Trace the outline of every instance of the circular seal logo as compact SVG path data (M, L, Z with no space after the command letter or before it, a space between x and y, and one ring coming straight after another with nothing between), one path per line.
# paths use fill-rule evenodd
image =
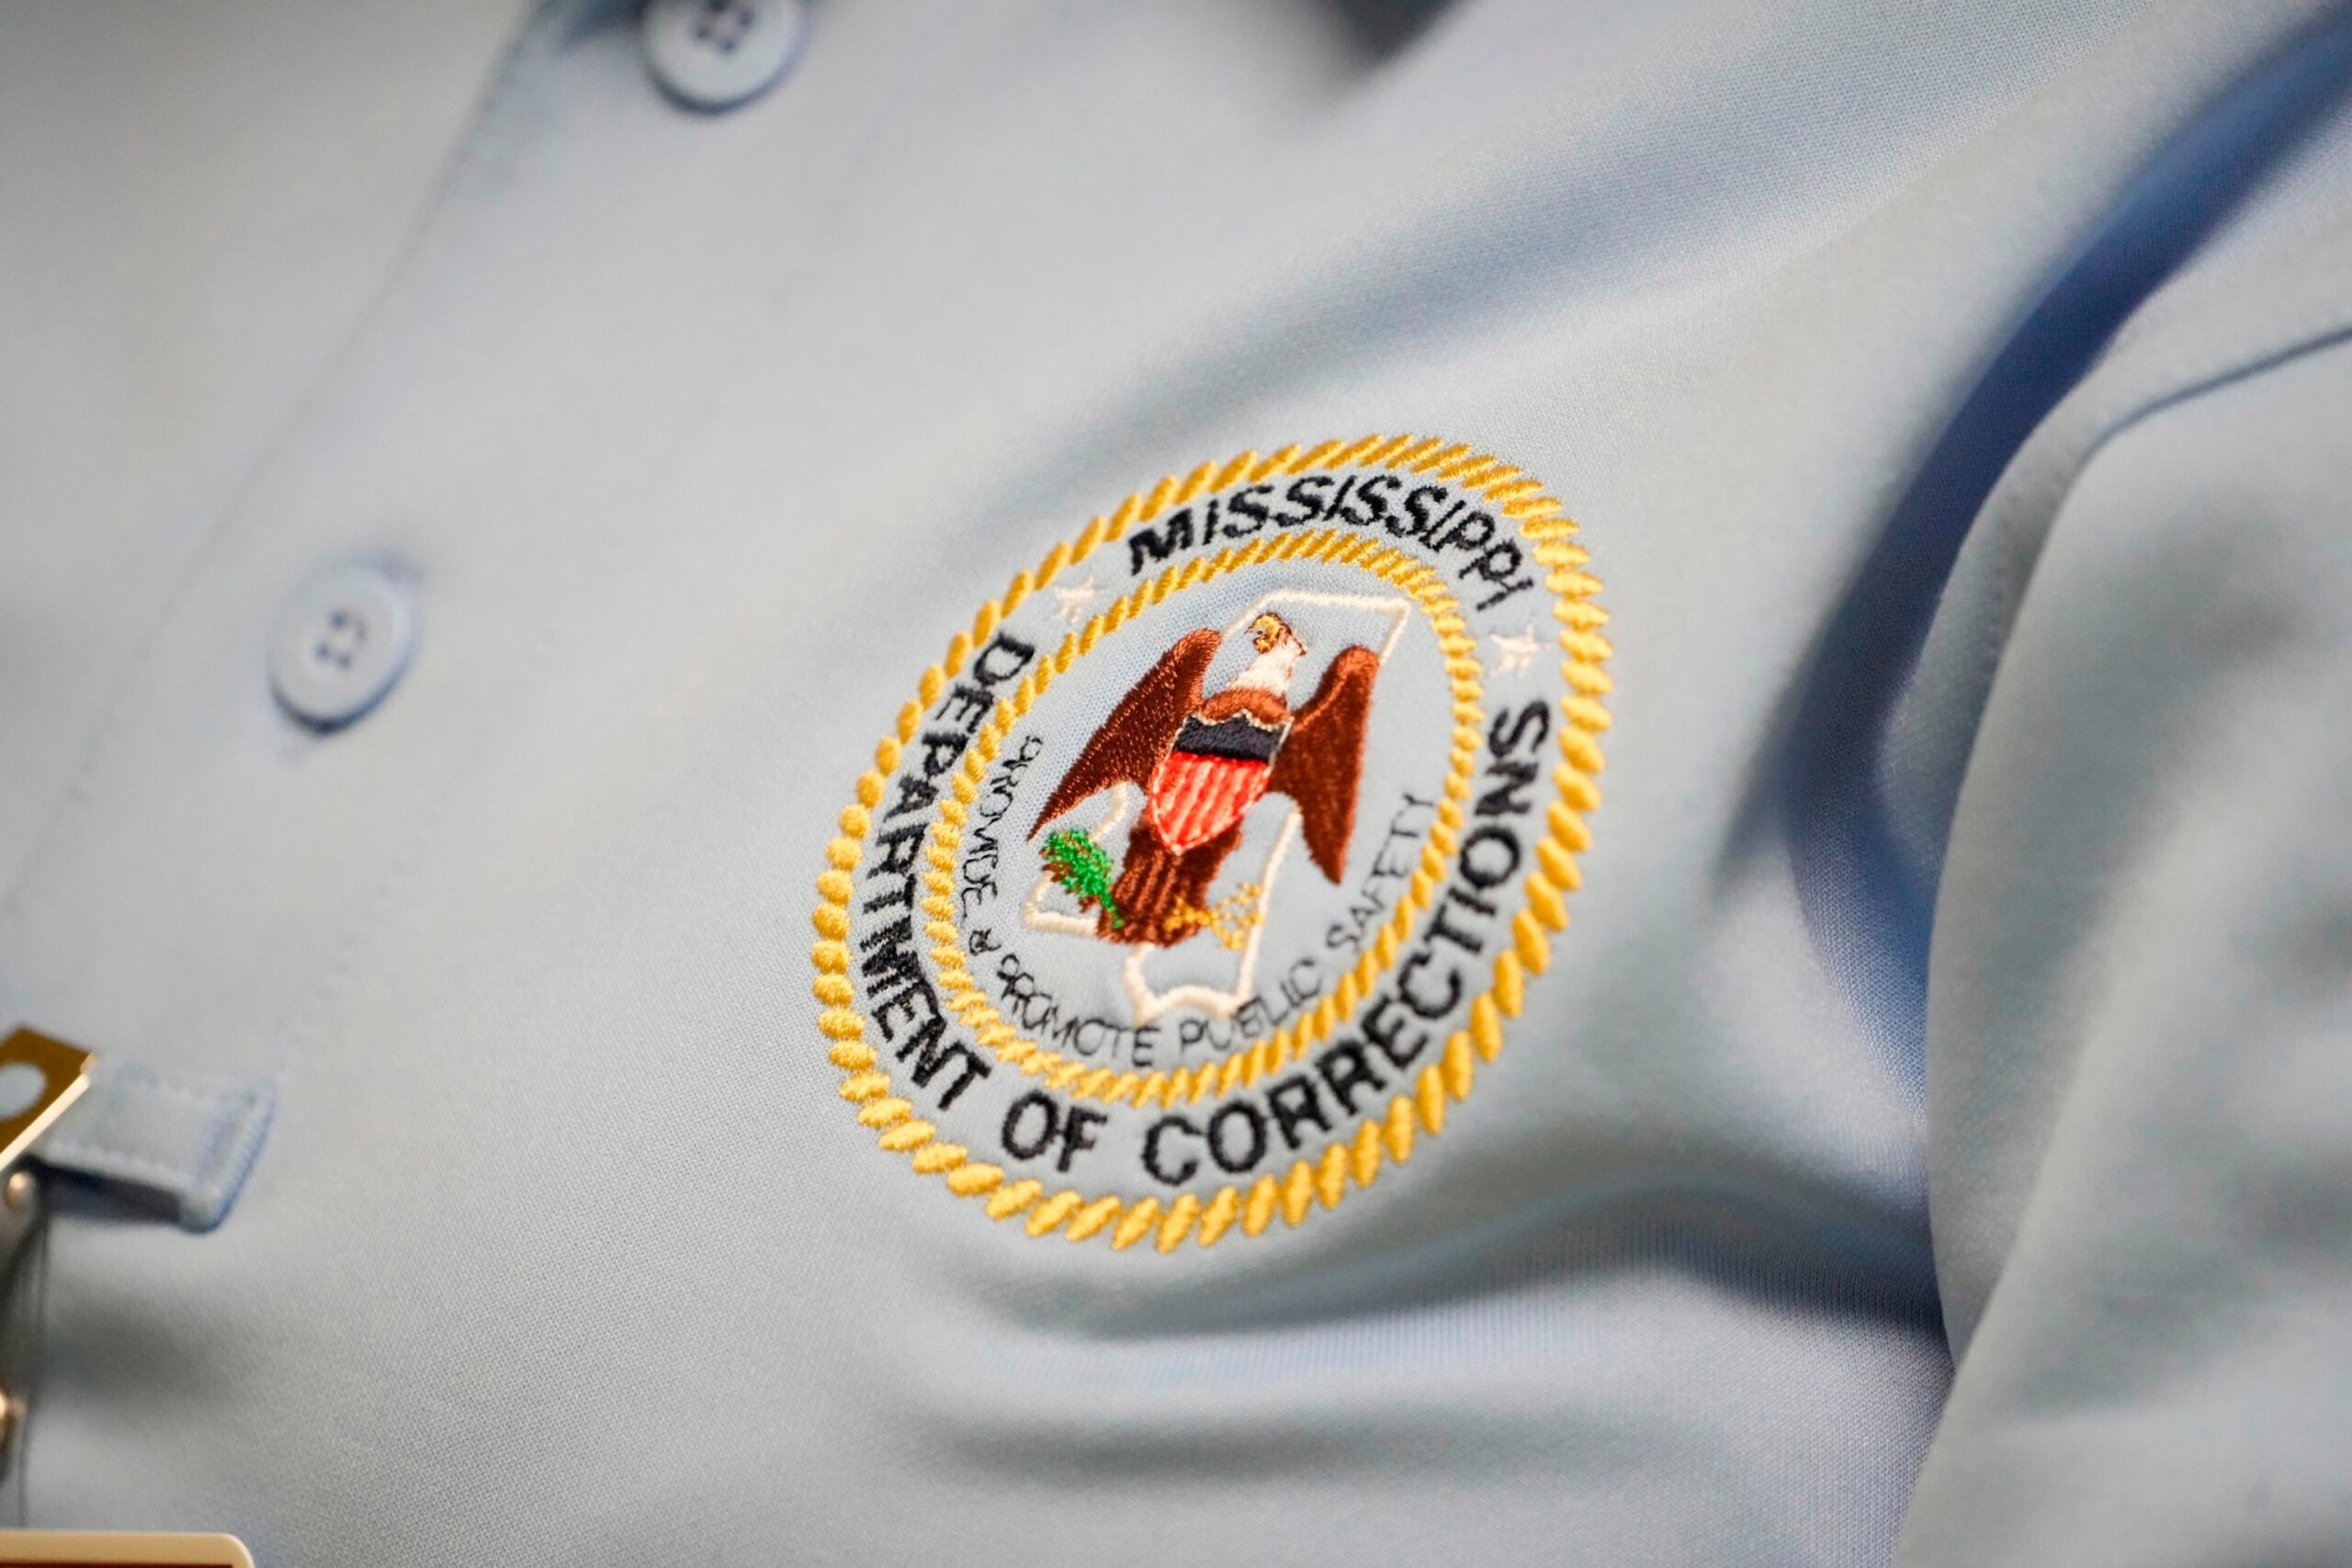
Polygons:
M1460 445L1399 435L1246 455L1160 481L1054 547L948 640L857 780L818 883L814 989L840 1094L888 1155L1029 1235L1166 1251L1297 1224L1408 1160L1497 1054L1562 930L1602 764L1605 620L1575 526L1532 477Z

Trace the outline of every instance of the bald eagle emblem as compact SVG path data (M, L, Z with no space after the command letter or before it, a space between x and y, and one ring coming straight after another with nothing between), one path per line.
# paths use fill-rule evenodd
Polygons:
M1102 942L1141 948L1171 948L1208 930L1233 948L1244 945L1263 890L1250 886L1218 904L1210 893L1223 865L1242 841L1245 817L1268 794L1285 795L1295 810L1268 863L1273 865L1295 831L1316 868L1334 885L1341 880L1354 823L1371 698L1383 659L1364 646L1346 646L1332 658L1306 705L1292 708L1289 688L1307 648L1283 616L1265 611L1248 625L1254 657L1222 690L1204 694L1206 676L1225 639L1216 629L1199 628L1179 638L1122 698L1068 769L1031 829L1030 839L1090 798L1124 785L1141 792L1143 804L1114 870L1099 843L1127 814L1124 800L1093 833L1070 828L1048 836L1046 871L1092 912L1091 934Z

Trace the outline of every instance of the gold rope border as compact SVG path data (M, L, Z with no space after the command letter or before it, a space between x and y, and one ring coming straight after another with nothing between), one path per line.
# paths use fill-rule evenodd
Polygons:
M1414 919L1434 894L1456 845L1480 743L1482 670L1455 599L1436 568L1365 533L1320 530L1264 536L1168 568L1064 639L976 733L930 831L923 910L947 1006L999 1059L1075 1098L1136 1105L1192 1103L1249 1085L1311 1049L1351 1015L1409 936ZM1437 814L1403 899L1356 963L1306 1016L1209 1066L1143 1074L1072 1060L1019 1034L972 976L954 914L952 868L967 815L1005 738L1057 676L1134 616L1180 592L1253 565L1296 558L1356 567L1409 592L1437 632L1453 693L1453 731Z
M1371 1187L1385 1162L1406 1163L1419 1135L1442 1132L1448 1101L1468 1097L1479 1060L1492 1062L1502 1045L1502 1018L1521 1012L1526 977L1549 966L1551 933L1567 926L1566 895L1581 883L1575 857L1590 843L1583 815L1600 805L1600 734L1609 728L1606 612L1591 602L1600 590L1571 521L1537 480L1500 459L1433 438L1374 436L1204 464L1181 479L1171 475L1090 522L1075 542L1057 543L1035 571L1016 573L1002 597L979 608L969 631L957 631L879 745L826 852L830 868L817 879L813 988L831 1063L844 1074L838 1091L888 1152L906 1154L917 1174L940 1177L957 1197L986 1197L986 1213L999 1222L1026 1213L1025 1233L1083 1241L1108 1231L1114 1249L1125 1250L1150 1235L1159 1254L1172 1253L1188 1236L1211 1247L1238 1224L1245 1235L1261 1235L1278 1213L1291 1227L1302 1224L1317 1204L1336 1209L1352 1185ZM964 1146L945 1142L893 1089L865 1033L848 974L853 874L891 771L955 671L1030 592L1136 525L1211 491L1313 469L1374 466L1437 479L1479 495L1520 527L1553 595L1565 661L1557 789L1526 886L1529 903L1511 919L1512 945L1495 959L1493 986L1474 999L1468 1022L1381 1117L1366 1118L1351 1139L1333 1140L1314 1160L1297 1159L1283 1176L1261 1175L1247 1191L1226 1185L1204 1201L1190 1191L1170 1200L1046 1191L1036 1179L1008 1181L1001 1167L971 1159Z

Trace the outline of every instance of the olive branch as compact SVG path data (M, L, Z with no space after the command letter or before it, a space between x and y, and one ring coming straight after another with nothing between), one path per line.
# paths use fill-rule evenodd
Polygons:
M1077 897L1080 907L1098 906L1108 918L1113 930L1124 927L1123 916L1113 897L1114 867L1092 837L1076 829L1063 829L1049 834L1043 848L1044 865L1056 883Z

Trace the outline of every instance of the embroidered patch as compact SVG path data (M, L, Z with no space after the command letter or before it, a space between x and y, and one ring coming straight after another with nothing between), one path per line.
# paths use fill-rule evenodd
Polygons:
M1462 446L1398 435L1244 456L1161 481L1057 546L951 638L856 784L818 883L814 989L841 1094L887 1152L1029 1234L1171 1250L1301 1222L1410 1158L1495 1055L1566 922L1607 728L1604 621L1575 526L1533 478Z

